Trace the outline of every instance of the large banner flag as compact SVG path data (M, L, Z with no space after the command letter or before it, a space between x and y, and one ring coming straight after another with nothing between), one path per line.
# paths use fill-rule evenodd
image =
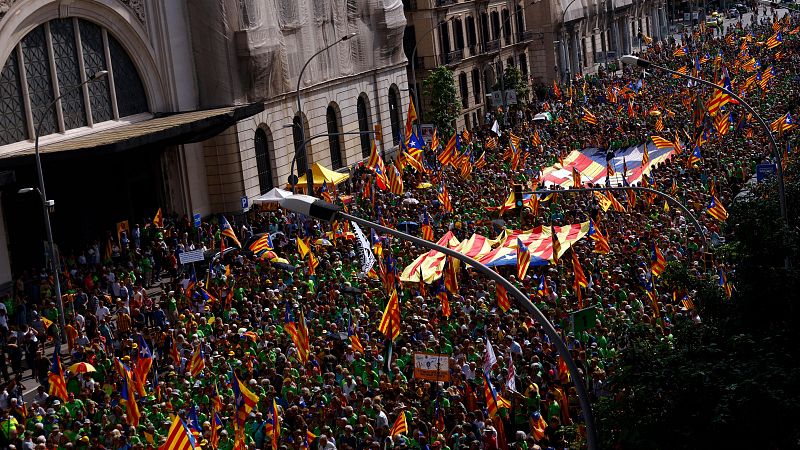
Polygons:
M373 253L370 245L366 237L360 227L354 222L352 222L354 233L358 241L361 256L362 270L367 275L376 263L376 258Z
M531 230L505 230L495 239L490 239L476 233L468 239L460 241L450 232L446 233L437 243L466 255L490 267L501 266L517 266L517 253L518 239L529 249L531 266L546 265L553 260L553 241L550 227L539 226ZM429 284L442 277L445 265L445 255L436 251L429 251L418 257L404 269L400 277L400 281L418 283L421 277L424 282ZM587 235L590 228L590 221L558 227L552 227L557 235L560 246L558 257L562 256L572 245Z
M675 152L674 146L662 144L660 148L648 141L647 146L648 161L644 166L641 162L645 153L643 145L616 151L614 157L607 164L606 157L606 149L590 148L578 151L573 151L560 162L543 169L541 180L547 188L557 185L567 189L573 186L575 177L572 173L577 172L580 176L581 183L604 184L610 167L614 175L610 176L611 186L623 186L626 178L629 184L639 183L643 174L649 174L652 167L670 158Z

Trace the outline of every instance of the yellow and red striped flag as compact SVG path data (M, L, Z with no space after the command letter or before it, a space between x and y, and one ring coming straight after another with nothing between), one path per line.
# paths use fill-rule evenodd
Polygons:
M498 284L496 286L496 294L498 306L503 312L507 312L510 308L510 303L506 289L502 285Z
M230 238L236 246L241 248L241 245L232 227L225 217L221 215L220 228L221 235Z
M539 135L538 130L535 130L531 140L532 145L535 146L541 145L541 139Z
M400 325L401 319L400 312L399 299L396 290L393 289L385 309L378 330L388 338L394 340L400 335Z
M725 208L716 196L712 196L711 202L707 208L709 215L722 222L728 218L728 214Z
M484 372L484 394L485 396L487 409L490 417L494 417L498 412L500 408L510 409L511 405L509 401L499 395L491 383L486 372Z
M524 280L526 274L530 266L531 260L531 255L528 247L524 245L521 239L517 238L517 279L520 281Z
M423 215L423 219L422 221L421 228L422 238L429 241L434 241L434 235L432 227L432 220L430 216L426 210Z
M574 277L575 285L584 288L588 287L588 280L579 262L576 252L573 247L572 256L572 262Z
M452 258L446 258L444 270L444 284L447 291L453 294L458 294L458 287L457 272L456 267Z
M594 221L590 219L590 228L589 235L591 239L595 242L594 249L594 253L605 254L610 253L610 246L608 241Z
M396 195L402 195L404 191L404 188L402 176L394 164L393 164L388 167L388 176L389 182L390 192Z
M551 225L552 252L552 257L553 263L557 265L559 260L559 256L561 252L561 245L557 234L553 225Z
M63 401L68 400L68 394L61 364L59 352L54 352L51 367L48 374L49 388L49 394L58 397Z
M597 125L599 122L596 116L587 109L584 107L582 107L584 114L582 117L583 121L592 125Z
M438 130L439 129L435 128L432 136L430 145L430 149L434 151L440 146L440 141L438 137Z
M443 180L441 186L438 196L438 200L442 206L442 209L446 212L453 212L453 209L450 197L445 184Z
M175 415L173 422L167 435L167 439L165 443L159 447L159 450L194 450L195 446L195 439L179 415Z
M413 134L413 124L417 117L416 110L414 105L413 98L409 97L409 106L407 114L407 119L405 129L405 143L407 147Z
M163 228L163 217L162 210L160 207L153 218L152 222L155 226L159 228Z
M662 274L666 267L666 261L663 255L657 245L653 244L651 246L651 271L652 275L657 277Z
M204 354L201 343L198 343L189 362L189 371L192 377L196 377L201 374L205 366Z
M401 410L392 427L390 431L390 436L393 436L406 433L408 432L407 421L406 422L405 412Z

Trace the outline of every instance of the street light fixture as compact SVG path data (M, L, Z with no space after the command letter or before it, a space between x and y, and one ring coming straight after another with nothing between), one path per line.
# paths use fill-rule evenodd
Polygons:
M586 431L588 449L597 450L597 436L590 402L584 381L565 343L552 324L536 306L513 284L493 270L479 262L463 254L437 244L361 218L344 212L337 206L308 195L292 195L281 200L280 205L285 209L320 220L330 222L336 219L349 220L364 227L372 228L380 232L394 236L404 241L413 243L422 247L439 252L462 261L501 285L542 325L549 339L556 347L560 356L564 359L576 389L584 419Z
M666 67L654 63L645 59L631 55L625 55L621 57L621 63L646 69L651 67L670 74L674 76L691 80L697 83L705 85L721 91L730 96L740 104L751 114L756 118L759 124L768 138L776 164L776 169L778 181L778 188L780 212L784 226L789 231L789 222L786 201L785 186L783 170L781 162L781 155L778 149L777 143L771 130L761 115L755 110L747 102L734 92L712 82L686 74L674 71ZM787 269L791 266L788 256L785 260L785 268Z
M59 273L59 262L55 252L55 246L50 219L49 209L55 203L51 200L47 200L39 146L42 125L44 121L40 120L35 129L35 141L34 145L37 174L39 185L38 189L32 188L24 188L17 191L21 194L29 193L35 190L39 193L42 205L48 244L50 248L51 268L53 273L55 292L59 314L60 337L59 342L61 343L53 349L57 353L60 349L60 344L66 342L65 325L65 320ZM74 90L81 88L85 85L103 78L108 75L108 70L99 70L90 76L80 84L64 88L58 97L51 101L47 107L42 109L43 113L52 109L55 104L68 93Z
M296 86L296 97L298 114L301 118L302 122L302 108L300 94L300 86L303 74L310 62L317 56L331 48L339 43L346 41L356 36L358 34L354 32L345 35L336 41L318 51L307 60L303 66L298 76ZM299 127L301 140L303 139L301 146L295 154L302 151L304 155L306 163L307 187L309 193L313 192L313 179L309 156L307 153L305 143L304 128L301 123Z

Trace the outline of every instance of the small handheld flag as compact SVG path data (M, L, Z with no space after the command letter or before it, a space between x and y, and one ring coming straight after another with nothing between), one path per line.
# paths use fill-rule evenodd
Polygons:
M521 239L517 238L517 278L521 281L525 279L525 276L529 268L531 261L531 257L529 249L522 241Z

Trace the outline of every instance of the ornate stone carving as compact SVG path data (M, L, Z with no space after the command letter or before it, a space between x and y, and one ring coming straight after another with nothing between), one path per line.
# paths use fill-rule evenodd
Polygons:
M0 0L0 19L1 21L10 8L17 0Z
M144 0L119 0L124 4L130 9L134 12L139 21L143 24L145 23L145 13ZM1 3L4 0L0 0Z

